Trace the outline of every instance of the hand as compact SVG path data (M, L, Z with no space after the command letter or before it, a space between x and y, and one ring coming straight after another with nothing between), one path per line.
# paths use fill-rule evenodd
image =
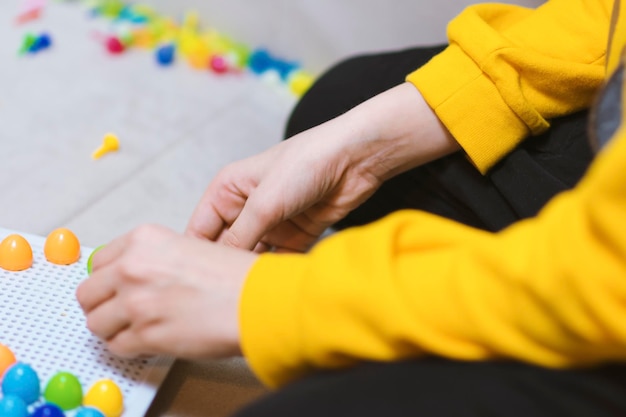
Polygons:
M367 198L380 184L379 180L365 172L359 172L359 167L351 165L342 147L340 127L325 125L305 132L279 144L260 154L232 164L223 169L209 186L191 218L187 230L187 234L223 243L230 246L252 249L260 242L256 249L273 247L278 251L292 251L303 252L329 227Z
M295 136L258 155L232 164L223 169L209 185L188 224L186 234L220 242L230 246L261 251L273 246L277 251L306 251L324 231L362 203L388 178L412 167L458 150L459 146L442 125L416 89L411 84L403 84L369 100L344 115Z
M86 316L87 326L93 333L104 340L112 353L125 357L133 357L141 355L164 354L193 359L223 357L241 354L239 343L238 304L244 280L257 255L252 253L181 235L161 226L142 226L111 242L93 256L93 274L78 286L76 297Z

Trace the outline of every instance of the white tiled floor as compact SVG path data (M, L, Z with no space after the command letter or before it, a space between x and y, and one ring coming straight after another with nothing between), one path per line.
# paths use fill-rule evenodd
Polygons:
M221 76L192 70L185 63L166 69L157 66L148 52L136 50L118 57L109 56L90 33L100 24L87 18L79 5L50 2L43 19L25 26L14 26L18 0L0 1L0 189L0 227L45 236L56 227L65 226L74 231L85 247L95 247L142 223L155 221L181 231L210 179L227 163L258 152L280 140L284 124L295 99L284 87L267 85L253 75ZM261 394L263 390L240 359L205 363L176 362L158 394L149 414L155 416L226 416L245 402ZM35 55L18 56L17 51L25 31L47 31L53 36L54 48ZM90 156L108 131L116 132L121 142L121 150L95 161Z

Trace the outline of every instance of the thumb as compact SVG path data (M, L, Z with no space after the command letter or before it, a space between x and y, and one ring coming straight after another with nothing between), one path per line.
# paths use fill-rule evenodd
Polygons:
M276 206L272 207L268 207L264 202L271 201L278 201L267 195L262 203L256 196L260 193L256 193L249 197L239 215L228 230L224 231L219 238L219 242L232 247L250 250L254 249L261 239L264 236L272 229L283 220L282 212Z

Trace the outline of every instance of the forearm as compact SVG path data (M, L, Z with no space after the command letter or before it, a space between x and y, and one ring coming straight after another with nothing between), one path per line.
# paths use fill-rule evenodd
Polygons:
M427 104L418 90L409 83L404 83L370 99L335 120L347 124L352 134L344 137L345 154L350 156L350 164L359 167L383 181L402 172L459 150L460 147Z

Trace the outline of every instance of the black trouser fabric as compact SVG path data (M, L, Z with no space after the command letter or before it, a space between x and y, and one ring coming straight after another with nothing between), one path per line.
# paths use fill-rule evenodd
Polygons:
M322 372L291 384L276 392L267 395L239 412L235 417L410 417L624 417L626 410L626 369L622 367L606 367L583 371L566 371L550 370L517 363L503 362L459 362L429 358L387 364L367 363L346 371Z
M392 363L366 363L351 369L318 373L291 384L259 400L238 413L236 417L344 417L348 416L487 417L588 417L626 416L626 366L609 364L595 369L555 370L519 363L493 361L471 363L434 358L425 358ZM460 152L400 175L387 182L364 204L337 225L338 229L370 222L401 208L412 208L430 211L479 228L496 231L521 218L533 216L554 194L572 187L582 176L592 157L586 134L586 112L553 120L551 129L543 135L528 139L484 176L480 175ZM404 81L406 74L422 65L443 47L415 49L386 54L357 57L340 63L323 75L297 105L287 126L286 138L343 113L363 101Z

